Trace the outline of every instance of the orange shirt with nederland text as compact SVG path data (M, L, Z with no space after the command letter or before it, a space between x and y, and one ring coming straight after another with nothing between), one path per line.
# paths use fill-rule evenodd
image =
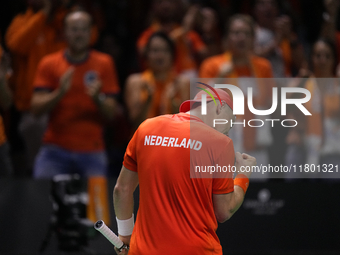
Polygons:
M71 65L75 67L71 86L69 90L50 113L48 126L44 136L44 143L54 144L68 150L81 152L100 151L104 149L102 129L102 120L98 108L90 96L86 94L86 80L98 76L102 83L101 92L110 95L118 93L119 89L114 63L112 59L109 55L92 50L90 51L87 59L81 63L75 64L68 61L65 55L65 51L64 50L51 54L43 58L38 67L34 84L36 90L45 90L52 91L59 86L59 79Z
M233 192L234 184L231 173L223 174L223 178L200 178L191 178L191 173L195 175L195 166L234 166L235 156L233 144L230 138L218 132L205 124L198 118L185 113L181 113L174 115L163 115L155 118L149 119L142 123L135 133L128 146L125 154L123 163L126 168L138 173L140 195L139 208L135 225L131 239L129 255L155 254L170 255L179 253L195 255L212 254L222 254L222 248L215 232L218 226L214 212L212 194L223 194ZM193 145L188 144L189 140L195 140Z

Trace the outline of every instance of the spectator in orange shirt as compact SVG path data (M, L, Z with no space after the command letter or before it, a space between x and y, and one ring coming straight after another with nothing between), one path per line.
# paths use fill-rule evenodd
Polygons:
M255 32L254 20L250 16L238 14L231 17L228 21L225 36L227 50L222 54L211 57L205 60L200 67L199 74L199 78L223 78L248 77L269 78L273 77L272 69L268 60L254 55L253 51L253 47Z
M172 40L163 32L156 32L150 37L146 47L146 56L148 67L148 69L142 73L132 75L127 79L125 96L125 100L128 110L130 119L134 127L136 128L147 118L155 117L163 114L176 113L181 102L189 98L189 80L183 76L177 75L174 69L175 46Z
M218 222L222 223L229 219L238 209L242 204L249 182L250 172L243 174L239 172L241 166L251 166L256 165L256 160L251 156L234 152L233 142L227 135L230 129L230 125L218 125L213 128L213 119L225 119L230 120L234 118L232 111L232 101L227 92L215 88L216 93L211 90L209 91L218 103L214 103L208 93L204 91L199 92L193 100L185 101L180 107L180 113L173 115L164 115L147 120L140 125L127 147L121 172L114 189L114 205L117 222L119 238L126 244L130 245L129 255L159 254L165 255L180 254L209 254L222 255L222 248L216 233ZM235 167L235 179L233 180L231 172L221 172L213 174L196 171L198 166L217 166L226 167ZM133 192L139 184L139 208L135 226L133 211ZM207 115L201 115L201 102L203 93L207 99ZM123 250L120 254L127 254L127 250Z
M8 64L8 59L3 53L2 47L0 45L0 110L7 110L12 103L12 95L7 83L7 76L9 68ZM9 148L6 137L4 125L1 115L0 116L0 177L10 176L12 173L12 165L10 159L9 152Z
M191 7L183 19L183 26L179 23L181 11L183 7L180 0L153 0L153 10L155 19L151 26L142 33L137 42L137 47L141 57L145 52L147 43L150 36L155 32L162 31L169 35L174 40L176 47L176 56L175 60L176 72L187 75L189 77L197 77L197 68L198 64L206 55L206 48L198 33L192 30L196 16L199 10L195 5Z
M257 78L272 78L273 76L271 65L267 59L256 56L253 52L253 47L255 32L254 22L250 16L237 14L231 17L227 25L226 38L227 50L222 54L208 58L202 63L199 73L200 78L228 78L230 83L236 85L242 90L244 95L247 95L247 88L252 87L257 93L253 95L254 107L257 109L269 109L271 105L272 89L272 82L265 82L260 79L248 79L252 77ZM230 134L235 141L235 146L236 150L245 152L255 156L258 162L264 164L268 164L269 158L267 150L272 143L271 131L263 128L254 128L247 125L235 125ZM238 121L254 119L254 115L249 111L248 107L245 107L245 116L237 116ZM264 119L260 116L256 116L256 118Z
M38 64L43 57L66 47L63 32L63 20L66 14L70 9L70 0L57 1L53 0L29 0L27 11L23 14L18 14L12 21L5 35L6 44L12 55L13 63L13 74L11 82L13 89L13 97L16 108L21 113L21 119L19 125L19 134L23 137L26 149L27 165L29 171L32 167L36 155L41 144L42 135L46 127L47 117L45 116L36 120L29 112L31 99L33 92L33 82ZM94 42L97 36L95 27L90 41ZM77 7L72 5L71 8Z
M67 50L62 50L44 57L39 65L34 83L35 89L32 100L31 109L36 116L49 113L49 120L47 129L44 135L44 143L36 159L33 175L37 178L49 178L57 174L76 172L85 177L96 175L105 176L107 169L107 160L104 150L103 134L101 116L110 119L116 114L118 105L113 97L119 90L114 64L110 56L89 49L92 20L89 13L79 11L68 14L65 18L65 34L68 45Z

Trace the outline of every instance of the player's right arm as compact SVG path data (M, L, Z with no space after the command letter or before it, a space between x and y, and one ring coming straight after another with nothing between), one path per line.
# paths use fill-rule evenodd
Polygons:
M61 76L59 83L59 87L55 89L52 91L38 91L34 92L32 97L31 104L31 111L34 115L38 117L42 115L51 111L63 97L69 89L71 85L74 69L75 68L71 67ZM44 71L38 68L38 72L37 76L39 77L39 73Z
M114 204L114 209L117 219L121 221L128 220L133 216L134 204L134 200L133 196L134 192L137 187L139 182L138 179L138 175L136 171L131 171L123 166L122 168L116 184L114 188L113 196ZM119 237L126 245L130 243L131 234L127 236L121 233L122 230L118 229Z
M234 185L234 192L229 193L225 194L213 194L213 200L215 215L218 222L222 223L231 218L234 213L239 209L243 202L245 194L244 190L238 185ZM240 154L238 151L235 155L236 159L236 168L238 174L235 179L238 178L238 175L241 174L240 170L241 166L252 166L256 165L256 159L250 155L244 154ZM248 183L251 172L247 173L248 172L242 172L242 175L248 176Z

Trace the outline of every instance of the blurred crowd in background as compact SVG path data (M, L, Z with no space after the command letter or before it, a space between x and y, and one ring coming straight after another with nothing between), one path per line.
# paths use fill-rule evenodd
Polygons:
M254 155L261 164L340 164L340 84L326 79L322 82L313 78L340 78L340 37L338 16L340 4L338 0L153 0L96 0L22 0L2 2L1 15L1 34L0 101L1 112L0 127L0 176L43 177L38 171L51 171L53 167L46 163L48 153L57 163L63 161L71 168L82 168L80 163L90 159L90 154L100 159L107 171L91 169L93 175L118 176L126 147L134 131L145 119L163 114L177 113L181 102L190 98L190 78L287 78L296 77L292 86L306 87L313 96L306 106L313 116L305 119L297 109L288 110L288 117L301 119L301 125L293 129L283 128L279 125L269 130L270 136L256 129L248 127L235 131L233 136L236 150ZM267 109L271 107L272 87L266 83L250 84L236 80L237 86L255 86L254 107L258 109ZM75 98L80 110L71 102L77 69L86 64L86 69L79 81L89 90L79 89L77 93L84 94L84 99ZM95 144L98 124L103 128L103 145L90 146L72 138L78 135ZM63 89L54 103L48 107L41 102L57 90ZM92 72L91 65L95 68L102 65L109 67ZM70 127L68 120L78 127L79 134ZM69 13L79 11L83 14L65 17ZM245 119L254 119L250 112L246 112ZM97 126L85 133L90 123ZM84 12L90 13L92 20L84 16ZM97 118L100 114L106 117L110 113L110 118ZM76 66L76 71L68 69L71 65ZM62 145L68 142L72 144L71 148ZM89 47L96 50L95 54L88 51ZM50 54L61 52L60 56ZM92 99L88 102L86 96ZM83 49L85 55L80 54Z

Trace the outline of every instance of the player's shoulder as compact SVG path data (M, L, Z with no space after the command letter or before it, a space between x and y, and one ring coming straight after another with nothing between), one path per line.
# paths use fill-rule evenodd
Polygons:
M190 127L190 138L195 140L199 140L204 146L203 147L205 152L213 152L214 155L219 155L221 151L222 152L226 151L233 150L234 146L231 138L219 132L213 128L203 123L196 123L192 124L191 122Z
M171 121L171 120L174 115L170 114L164 114L166 115L161 115L151 118L146 119L140 126L147 126L158 125L162 123Z
M232 139L226 135L219 132L215 130L213 131L216 131L212 137L212 139L215 139L216 144L226 144L226 145L230 143L232 144Z
M175 118L176 116L176 114L163 114L165 115L161 115L151 118L149 118L143 121L138 128L138 130L145 131L153 130L158 129L164 129L168 128L170 123L173 122L184 122L181 120L179 120Z
M227 136L211 127L203 123L199 123L195 126L196 125L191 125L191 129L193 130L196 128L198 128L200 133L205 134L204 137L212 143L214 143L217 145L221 142L223 143L231 141L231 139Z

